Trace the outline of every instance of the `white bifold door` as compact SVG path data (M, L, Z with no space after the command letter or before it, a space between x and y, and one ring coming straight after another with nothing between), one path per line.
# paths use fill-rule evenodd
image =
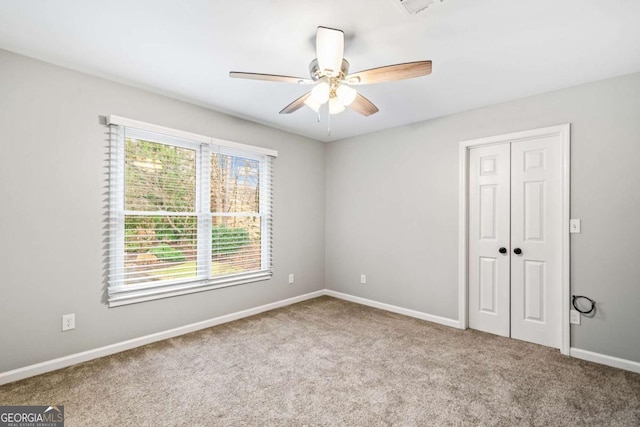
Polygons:
M561 146L557 135L470 148L469 160L469 222L468 287L469 327L491 333L558 348L561 341L561 217L562 177Z

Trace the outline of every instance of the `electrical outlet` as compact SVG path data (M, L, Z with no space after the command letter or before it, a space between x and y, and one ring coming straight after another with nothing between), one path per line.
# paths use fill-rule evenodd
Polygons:
M75 329L75 314L67 314L62 316L62 331L66 331Z
M571 324L580 325L581 321L581 319L580 312L576 310L570 310L570 322Z
M290 284L294 283L294 274L292 273L290 273L288 279L288 283Z
M360 283L362 284L366 284L366 276L365 274L361 274L360 277Z

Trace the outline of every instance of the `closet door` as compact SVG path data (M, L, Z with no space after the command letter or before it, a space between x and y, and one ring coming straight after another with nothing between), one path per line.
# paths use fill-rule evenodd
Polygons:
M511 147L511 337L556 348L560 348L561 278L561 222L562 183L561 146L558 136L512 142Z
M468 271L469 291L469 327L479 330L503 336L510 336L510 196L510 143L478 147L470 149L469 166L469 265Z

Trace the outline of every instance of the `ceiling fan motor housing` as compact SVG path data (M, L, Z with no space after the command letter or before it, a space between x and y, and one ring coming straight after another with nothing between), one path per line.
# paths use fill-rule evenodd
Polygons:
M349 62L343 57L340 71L337 76L331 75L327 73L327 70L323 70L319 68L318 61L316 57L309 65L309 69L310 75L313 81L316 81L324 77L333 77L341 81L348 74L349 66Z

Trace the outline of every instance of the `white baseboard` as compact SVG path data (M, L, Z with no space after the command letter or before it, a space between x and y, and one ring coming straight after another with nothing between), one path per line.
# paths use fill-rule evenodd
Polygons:
M384 303L331 290L325 288L325 295L368 306L412 317L455 328L460 328L460 322L456 320L429 314L405 308Z
M5 384L66 367L131 349L155 342L171 338L254 315L325 295L325 291L321 290L310 293L229 314L203 321L168 330L101 347L94 349L35 364L9 371L0 373L0 385Z
M634 372L640 373L640 363L607 355L571 347L570 350L570 355L573 357L601 364Z

